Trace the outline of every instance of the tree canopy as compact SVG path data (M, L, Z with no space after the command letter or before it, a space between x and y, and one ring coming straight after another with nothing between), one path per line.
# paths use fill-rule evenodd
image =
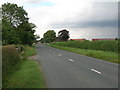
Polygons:
M53 42L55 40L56 36L56 34L54 30L48 30L46 33L45 32L43 36L45 37L40 40L43 42L47 42L45 43Z
M69 31L68 31L65 29L64 29L58 32L58 39L59 37L61 41L67 41L69 38Z
M6 3L2 5L2 38L3 44L26 44L31 45L34 41L35 43L35 37L34 32L35 34L35 29L36 25L32 23L29 23L29 20L27 12L23 9L23 7L17 5L17 4Z

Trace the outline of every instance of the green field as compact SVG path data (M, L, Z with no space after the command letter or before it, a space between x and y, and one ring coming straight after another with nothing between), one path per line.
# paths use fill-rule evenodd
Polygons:
M77 53L88 56L100 59L106 61L110 62L115 63L120 63L120 62L118 62L118 53L114 52L103 51L97 50L83 49L70 47L57 44L53 43L51 44L50 45L50 46L61 49L68 51L74 52ZM66 41L65 43L67 43Z
M118 52L118 47L120 47L119 43L118 45L118 40L112 40L98 41L89 41L85 40L87 41L80 41L82 42L78 41L74 41L62 42L54 42L51 44L63 46L76 48L85 49L94 50L105 51L114 52Z

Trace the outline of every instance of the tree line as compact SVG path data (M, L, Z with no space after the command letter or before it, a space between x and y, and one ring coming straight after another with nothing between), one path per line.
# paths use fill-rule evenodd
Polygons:
M68 31L65 29L62 30L58 32L58 37L56 36L56 32L53 30L49 30L45 33L44 33L43 37L40 41L43 43L49 43L54 41L58 42L56 41L67 41L69 38L69 31Z
M0 19L0 23L1 22L3 23L1 24L0 25L2 25L2 44L5 45L12 44L16 44L29 45L31 46L35 41L36 43L36 39L40 38L39 35L34 35L36 26L34 23L29 22L28 13L24 10L22 6L18 6L17 4L5 3L4 5L3 3L1 10L2 8L2 19ZM42 40L41 38L41 42L45 42L47 43L55 41L67 41L69 37L69 30L68 32L65 28L64 30L62 30L58 32L58 36L56 36L56 34L54 30L49 30L45 33L44 34Z
M39 36L38 35L36 36L35 34L34 36L36 25L34 24L29 22L28 14L23 8L23 7L17 5L17 4L6 3L2 5L2 43L3 45L12 44L17 44L30 45L31 47L32 43L34 43L36 40L37 39L35 38Z

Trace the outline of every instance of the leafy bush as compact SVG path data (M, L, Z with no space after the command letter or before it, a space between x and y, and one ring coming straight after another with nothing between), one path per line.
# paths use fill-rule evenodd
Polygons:
M57 45L71 47L85 49L97 50L106 51L114 52L118 52L118 48L120 45L118 44L118 40L108 40L104 41L85 41L79 42L81 41L75 41L61 42L55 42L51 44Z
M14 71L18 68L17 66L20 61L20 57L18 52L14 46L3 46L2 49L2 77L3 87L7 86L6 85L6 83L9 77L13 72Z

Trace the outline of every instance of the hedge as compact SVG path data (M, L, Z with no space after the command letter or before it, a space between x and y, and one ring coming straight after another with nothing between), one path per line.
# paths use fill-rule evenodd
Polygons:
M10 46L12 45L8 46L3 46L2 49L2 84L4 88L6 85L6 83L9 77L18 67L17 68L18 62L19 64L21 60L19 54L20 53L16 50L15 46Z
M63 46L71 47L83 49L98 50L105 51L114 52L118 52L118 46L120 49L120 44L117 43L120 41L116 40L109 40L101 41L103 40L99 41L75 41L61 42L57 42L51 43L51 44Z

